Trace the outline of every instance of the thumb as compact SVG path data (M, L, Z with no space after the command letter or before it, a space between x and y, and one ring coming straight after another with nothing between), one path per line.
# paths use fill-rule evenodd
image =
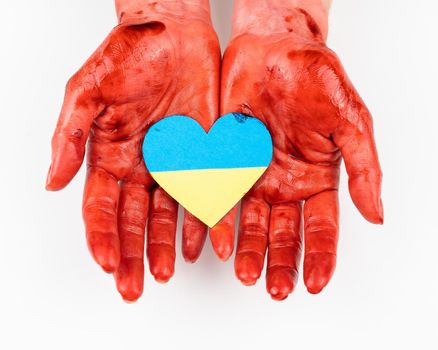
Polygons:
M102 112L104 106L100 101L99 91L94 76L91 74L84 73L85 69L83 69L70 79L67 85L64 101L61 112L54 135L52 139L52 160L46 183L46 190L55 191L63 189L73 178L81 167L85 152L85 147L93 120Z
M369 221L376 224L383 224L384 216L384 211L381 196L382 172L380 166L373 133L372 118L365 106L362 106L363 109L359 118L353 123L351 121L345 120L335 134L334 139L337 145L339 146L346 165L346 169L349 176L349 188L352 199L356 206L364 217Z

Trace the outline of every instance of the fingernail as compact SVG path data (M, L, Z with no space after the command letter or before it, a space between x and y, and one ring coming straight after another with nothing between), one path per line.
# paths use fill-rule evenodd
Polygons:
M210 232L210 236L212 244L213 244L214 250L219 259L225 262L230 258L233 252L234 248L234 241L233 234L230 234L230 229L228 226L217 224Z
M384 221L384 208L382 199L380 199L379 202L379 224L383 225Z
M272 287L271 289L270 287L269 293L272 299L276 301L282 301L288 298L290 292L280 292L278 288L274 287Z
M267 275L267 288L268 292L273 300L280 301L286 299L294 290L297 278L297 273L293 273L286 269L273 267L275 268L268 268Z
M46 186L45 186L48 191L50 189L50 185L52 178L52 165L50 165L47 176L46 181Z
M253 258L249 256L245 256L238 258L235 263L235 272L237 277L244 285L249 286L255 285L257 281L260 277L261 269L258 262Z
M120 263L120 257L118 252L113 248L106 245L99 245L93 248L93 254L96 261L106 273L114 273L117 269Z
M185 262L189 264L195 264L198 259L200 255L196 252L192 251L183 251L183 257Z
M318 287L320 288L307 287L307 289L310 294L317 295L321 293L323 289L324 288Z
M151 268L151 273L156 281L157 282L163 284L169 282L169 280L173 277L174 273L174 269L172 267L168 266L165 264L158 264Z
M225 262L231 257L233 249L230 245L226 244L222 244L224 245L219 245L216 249L216 253L220 260L224 262Z
M119 292L122 297L122 298L126 303L131 304L137 302L141 296L143 292L143 290L142 286L136 285L137 284L131 282L131 284L125 285L124 286L121 282L117 287Z
M327 283L325 279L326 278L321 277L317 272L316 274L314 270L313 272L309 274L305 280L305 284L309 293L315 295L321 293Z

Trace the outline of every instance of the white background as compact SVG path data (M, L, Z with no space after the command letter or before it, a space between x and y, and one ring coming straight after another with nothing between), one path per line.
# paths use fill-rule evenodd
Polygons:
M301 279L295 293L285 302L272 302L265 290L264 279L252 288L242 287L234 277L232 261L221 263L216 259L208 242L201 258L196 265L184 264L179 250L175 276L168 285L159 285L147 274L143 299L134 305L125 304L117 293L111 276L104 274L92 260L87 251L81 217L81 199L84 176L83 170L65 191L47 194L43 189L50 158L50 141L62 101L65 83L116 24L112 0L31 0L11 1L1 0L0 43L0 195L0 349L175 349L179 348L204 349L379 349L394 348L437 349L438 309L438 191L437 187L438 97L438 3L433 0L334 0L331 16L329 45L338 53L351 77L374 115L377 141L384 172L384 195L386 222L383 227L371 226L360 217L349 198L344 175L341 188L341 233L337 271L331 283L320 296L308 295ZM225 47L229 32L231 0L212 0L216 26Z

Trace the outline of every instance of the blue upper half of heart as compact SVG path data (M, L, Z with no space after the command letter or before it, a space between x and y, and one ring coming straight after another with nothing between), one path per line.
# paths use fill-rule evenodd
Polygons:
M143 153L146 165L150 172L214 169L225 169L259 167L268 167L272 159L273 149L271 136L265 125L258 119L241 114L233 113L222 117L216 122L208 133L193 119L186 116L177 115L165 118L152 126L146 135L143 145Z

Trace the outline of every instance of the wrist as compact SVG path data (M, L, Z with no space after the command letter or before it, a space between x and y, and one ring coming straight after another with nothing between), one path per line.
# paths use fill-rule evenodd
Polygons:
M115 0L117 16L118 16L119 24L129 24L131 25L144 23L162 18L178 18L182 20L187 19L196 19L206 21L211 24L209 0Z
M278 33L294 32L301 35L307 35L306 31L311 33L319 30L321 39L325 41L328 33L328 16L332 0L235 0L233 22L232 38L234 38L242 34L247 33L266 35ZM315 24L317 28L312 28Z

